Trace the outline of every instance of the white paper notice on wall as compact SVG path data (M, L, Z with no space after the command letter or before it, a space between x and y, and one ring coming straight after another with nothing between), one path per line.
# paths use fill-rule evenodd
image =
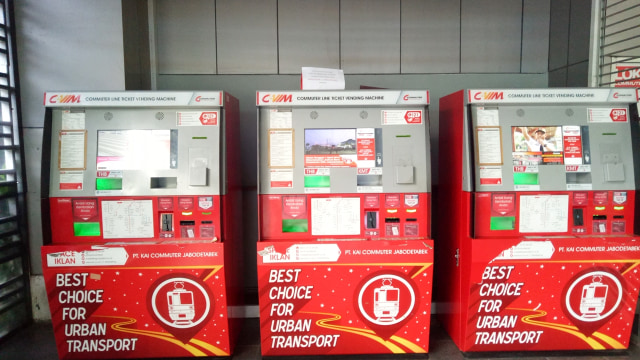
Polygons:
M528 195L526 196L520 196L520 210L519 231L522 233L559 233L568 231L569 211L569 195Z
M311 67L302 67L301 78L301 90L344 90L345 88L344 72L340 69L321 68Z

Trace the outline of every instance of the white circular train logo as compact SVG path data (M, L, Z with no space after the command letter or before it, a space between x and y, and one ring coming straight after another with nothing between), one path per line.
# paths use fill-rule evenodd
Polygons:
M183 277L176 277L167 279L161 282L154 290L151 297L151 305L154 313L158 320L169 327L181 329L191 328L199 325L209 316L211 309L211 301L207 292L202 285L191 279Z
M565 295L565 306L568 313L576 319L585 322L596 322L607 318L615 312L619 307L621 303L623 294L623 288L619 279L611 273L604 271L592 271L582 275L572 282Z
M371 278L363 285L358 294L358 307L363 317L370 322L377 325L385 326L398 324L406 319L412 312L416 305L416 296L413 288L409 282L400 276L389 274L382 274Z

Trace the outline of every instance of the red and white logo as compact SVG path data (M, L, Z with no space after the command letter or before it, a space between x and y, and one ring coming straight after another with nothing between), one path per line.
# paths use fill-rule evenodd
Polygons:
M207 285L196 278L187 274L166 276L158 280L150 287L147 296L147 304L150 312L158 324L177 338L185 342L192 338L208 321L213 314L213 297L207 289Z
M216 112L202 112L199 118L201 123L204 125L217 125L218 123L218 113Z
M403 277L393 274L379 274L366 280L358 292L357 302L360 313L369 323L385 327L401 323L405 321L411 314L415 310L417 301L415 291L412 285Z
M623 108L620 108L616 109L612 109L610 115L611 119L615 122L627 122L627 110Z
M420 111L407 111L405 115L405 119L407 123L412 124L418 124L422 123L422 112Z
M291 103L292 101L292 94L265 94L261 99L263 103Z
M50 104L65 103L80 103L81 99L81 95L77 94L70 94L66 95L54 95L50 96L48 100Z
M473 93L472 99L476 100L504 100L504 92L502 91L480 91Z
M596 269L589 270L577 275L563 293L563 309L570 320L585 334L590 334L594 331L616 312L620 310L624 289L621 281L618 276L604 268L600 270Z

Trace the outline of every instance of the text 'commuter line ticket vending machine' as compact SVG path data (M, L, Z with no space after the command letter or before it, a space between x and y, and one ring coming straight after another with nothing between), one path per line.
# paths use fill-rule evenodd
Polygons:
M257 92L259 159L258 199L259 217L258 276L262 354L267 356L390 353L425 353L428 349L433 261L433 242L430 238L430 165L427 91L261 91Z
M640 283L640 239L634 231L634 222L637 229L635 172L639 170L638 157L633 151L631 124L637 120L635 89L527 89L523 90L472 90L456 92L440 99L439 183L435 196L439 206L434 222L434 233L440 250L437 286L443 305L443 324L459 348L465 351L613 350L628 348Z
M238 101L229 94L221 92L49 92L45 94L46 115L43 141L42 182L43 227L46 242L42 249L43 270L58 350L60 359L226 356L231 354L239 329L239 319L231 312L239 302L241 264L239 258L242 239L238 212L241 198L238 168L229 164L238 164Z

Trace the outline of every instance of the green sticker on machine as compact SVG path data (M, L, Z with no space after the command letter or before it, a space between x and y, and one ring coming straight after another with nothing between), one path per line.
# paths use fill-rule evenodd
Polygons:
M490 224L490 230L514 230L515 228L515 218L514 216L511 216L507 217L491 217Z
M308 232L308 219L282 219L282 233L295 233Z
M73 224L74 228L74 236L101 236L100 227L100 223L96 222L76 222Z
M304 186L307 187L313 188L330 187L330 176L319 175L315 175L313 176L305 176L304 179Z
M537 185L539 184L538 179L538 173L537 173L518 172L513 174L514 180L514 185Z

